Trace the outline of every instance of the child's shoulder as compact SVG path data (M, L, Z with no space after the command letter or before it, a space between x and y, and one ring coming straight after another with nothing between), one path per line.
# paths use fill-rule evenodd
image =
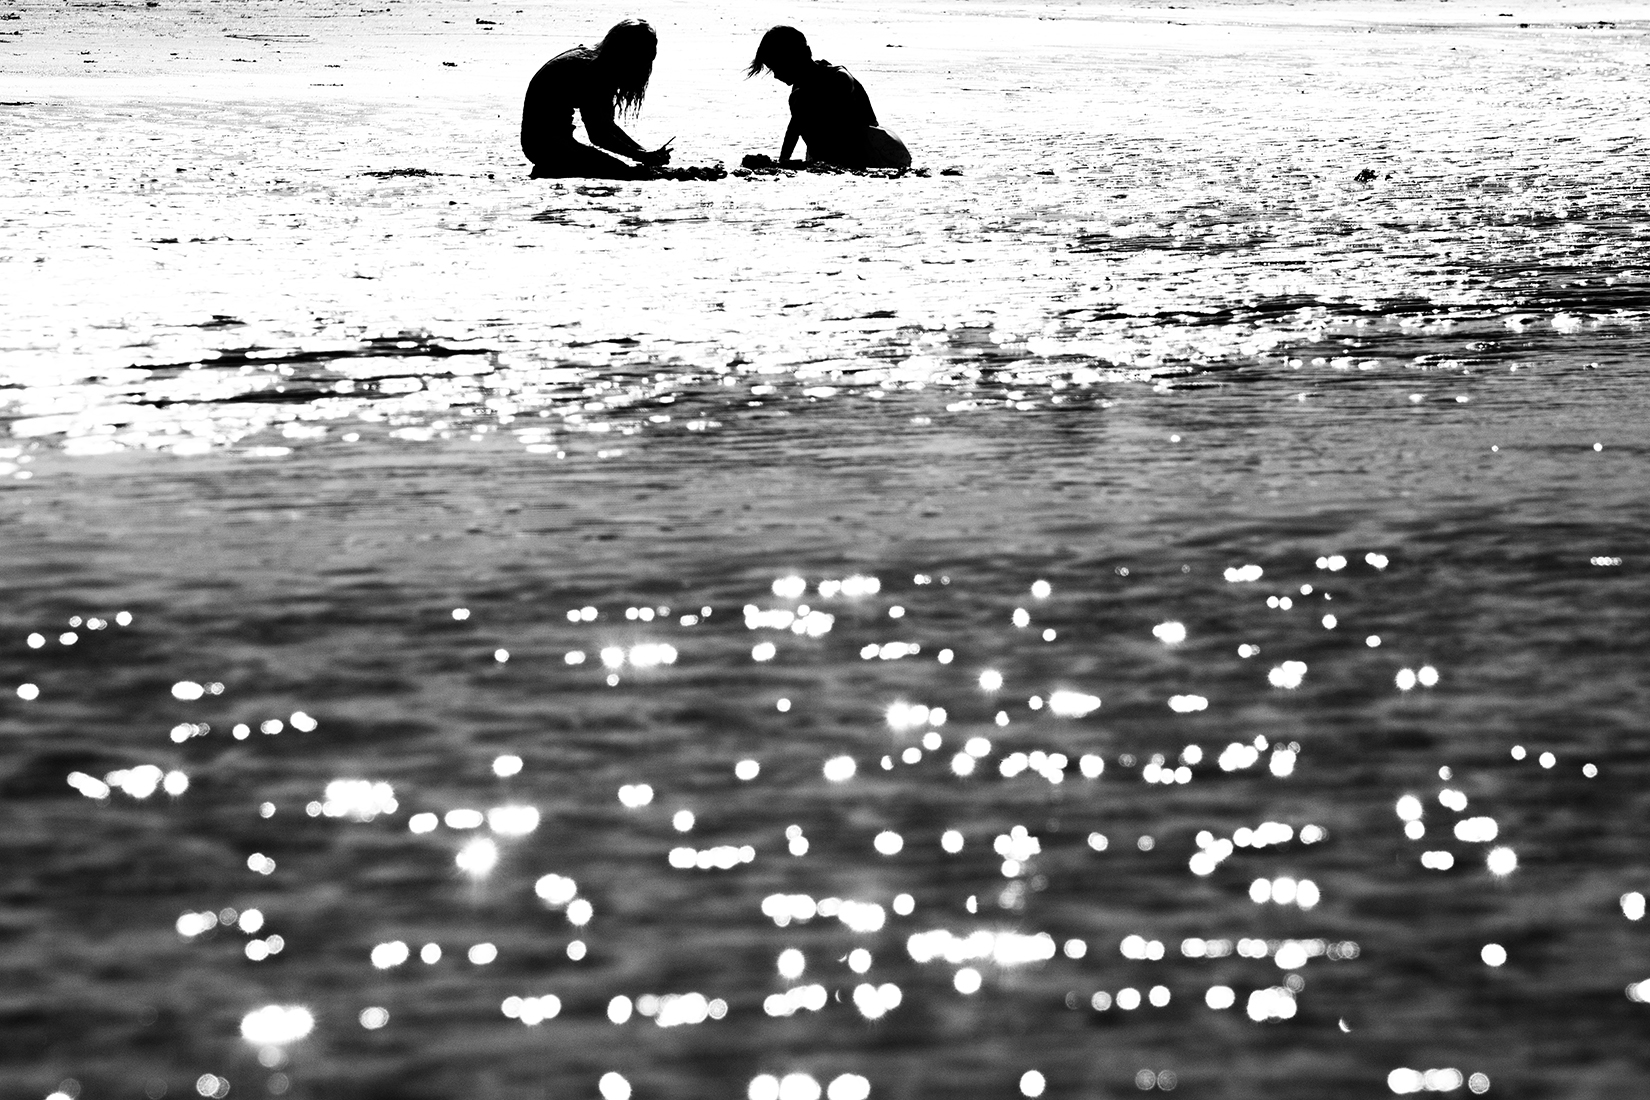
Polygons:
M546 63L547 67L554 66L559 69L566 69L582 67L591 63L595 60L595 51L581 44L564 51L554 56Z
M793 99L796 93L812 96L834 97L850 93L860 85L847 69L824 60L817 60L809 79L798 82L793 91Z

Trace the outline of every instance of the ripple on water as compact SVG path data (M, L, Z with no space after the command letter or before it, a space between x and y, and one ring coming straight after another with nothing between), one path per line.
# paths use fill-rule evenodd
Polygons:
M1646 806L1636 744L1646 630L1636 361L1644 349L1643 179L1625 107L1643 64L1629 31L1321 13L1032 19L903 9L864 35L899 46L867 72L960 175L884 180L807 177L528 187L456 106L224 103L212 112L71 98L14 110L36 144L2 184L30 220L0 251L18 270L0 362L10 573L1 847L19 869L4 916L13 981L0 1078L41 1095L575 1095L857 1100L911 1090L961 1097L1217 1089L1242 1097L1506 1090L1556 1096L1574 1082L1629 1095L1639 1070Z

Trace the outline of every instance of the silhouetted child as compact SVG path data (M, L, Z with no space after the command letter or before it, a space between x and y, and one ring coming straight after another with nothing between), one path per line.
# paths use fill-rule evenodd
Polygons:
M642 105L657 50L657 34L644 20L626 20L614 26L594 51L582 45L561 53L543 65L530 82L524 102L521 130L522 149L533 165L532 178L579 177L630 179L649 177L651 168L667 164L670 158L669 144L648 152L615 123L615 114L634 115ZM591 142L639 164L631 164L574 139L573 111L578 110Z
M903 168L911 166L911 155L899 138L880 126L865 90L846 69L814 58L802 32L789 26L776 26L765 32L746 74L753 77L764 70L793 88L789 98L791 117L783 142L780 161L791 160L798 138L806 143L808 159L851 168Z

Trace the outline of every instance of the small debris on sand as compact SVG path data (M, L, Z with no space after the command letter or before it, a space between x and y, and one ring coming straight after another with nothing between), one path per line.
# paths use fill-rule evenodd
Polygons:
M720 164L705 166L688 166L676 168L663 167L654 169L652 178L679 181L707 181L725 179L728 174L727 170Z
M798 172L822 175L850 175L872 178L894 179L908 176L926 178L931 174L928 168L882 168L852 169L826 163L796 160L777 161L763 154L749 154L742 158L740 169L734 171L734 175L742 178L755 177L791 176Z

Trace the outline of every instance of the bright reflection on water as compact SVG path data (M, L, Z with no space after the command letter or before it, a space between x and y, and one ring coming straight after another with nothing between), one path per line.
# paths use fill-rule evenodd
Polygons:
M430 5L348 11L348 48L328 8L245 2L209 26L170 7L17 6L26 64L64 64L0 103L22 150L1 173L8 330L0 355L0 506L8 535L0 794L7 876L0 1093L13 1096L569 1097L800 1100L1115 1096L1639 1095L1650 1001L1644 655L1649 642L1643 380L1646 310L1642 25L1613 12L1357 6L820 5L807 30L864 78L933 172L896 180L811 176L616 186L521 181L500 114L548 42L590 35L610 11ZM660 12L666 45L641 132L682 133L683 158L710 159L704 116L732 133L773 133L774 97L728 77L750 50L719 14ZM241 61L191 85L229 36Z
M1055 591L1077 603L1061 621L1074 625L1110 600L1209 615L1207 647L1187 660L1140 648L1133 631L1098 631L1055 658L1029 655L992 607L1015 597L986 580L932 590L882 580L875 598L901 601L918 631L1001 666L985 692L976 671L939 665L886 681L860 673L855 634L879 628L871 605L787 660L795 712L773 710L756 680L749 711L723 709L721 722L661 716L653 698L711 699L687 680L622 689L555 659L572 637L611 632L606 611L576 622L527 610L478 635L452 634L431 651L487 654L501 629L520 653L546 653L545 671L475 672L468 698L514 711L506 753L487 726L456 740L437 724L408 743L435 766L397 761L398 733L385 731L375 768L392 780L327 779L319 803L279 777L345 757L326 742L274 742L248 806L273 805L253 859L270 886L230 876L213 892L241 903L167 918L205 973L225 937L247 937L246 959L277 969L310 1003L244 1008L239 1033L260 1065L235 1071L267 1087L300 1090L331 1072L309 1045L318 1035L345 1048L418 1034L428 1019L516 1048L481 1009L529 1034L587 1034L564 1079L595 1081L602 1095L670 1089L676 1057L646 1035L677 1032L741 1065L775 1069L748 1078L747 1095L875 1096L903 1062L945 1050L978 1075L1003 1075L1003 1056L975 1059L946 1036L1030 1012L1050 1034L1016 1041L1043 1068L1019 1076L1023 1095L1067 1092L1085 1065L1162 1090L1224 1072L1204 1046L1235 1018L1402 1093L1473 1088L1519 1073L1503 1053L1457 1038L1464 1069L1386 1070L1354 1046L1337 1056L1309 1028L1326 1017L1351 1037L1415 1014L1414 999L1471 1005L1485 973L1516 975L1534 955L1516 912L1518 858L1507 839L1542 849L1544 828L1517 784L1555 770L1504 748L1406 760L1402 742L1370 741L1382 776L1347 782L1359 760L1313 726L1344 711L1330 696L1285 688L1236 653L1224 635L1254 630L1225 589L1219 562L1104 595L1073 575ZM1309 654L1334 693L1353 693L1346 720L1391 706L1389 663L1358 643L1330 649L1305 626L1266 634L1269 649ZM649 716L656 742L602 764L531 733L545 690L586 715ZM99 812L147 804L168 775L155 764L64 777ZM720 653L736 669L753 612L715 614L669 643L686 670ZM1375 568L1352 565L1334 593L1365 615L1390 617L1403 600ZM1474 897L1498 940L1471 944L1476 917L1445 928L1407 911L1437 896ZM306 890L348 884L374 898L343 927L325 927ZM1093 680L1122 702L1103 720L1098 697L1064 689L999 704L1002 683ZM1426 987L1403 983L1376 1013L1387 967L1453 957L1451 974ZM209 731L183 743L204 744L243 707L230 689L215 710L170 710ZM672 750L672 730L708 737L739 712L762 734ZM1203 686L1209 706L1167 713L1152 700L1186 682ZM348 728L346 713L309 699L308 736ZM1605 899L1631 923L1646 913L1641 890ZM892 773L855 764L903 742L908 750ZM204 785L187 785L179 805L236 805ZM809 689L814 675L861 677L847 695ZM209 1073L212 1096L235 1079L231 1047ZM455 1006L430 1018L427 999L442 987L465 991ZM858 1069L822 1076L794 1068L798 1057ZM469 1062L455 1050L434 1073L458 1081ZM348 992L315 983L340 967L356 976ZM583 1031L595 1019L627 1035L621 1044ZM1650 979L1633 978L1626 999L1645 1004ZM358 836L379 854L351 871ZM1283 556L1267 568L1285 575L1311 565ZM1247 730L1246 708L1259 708L1267 733ZM1406 829L1435 823L1426 851ZM1134 841L1113 849L1096 824ZM215 756L196 753L195 768L212 775ZM396 869L388 885L375 885L375 865ZM1438 896L1424 870L1449 877Z

